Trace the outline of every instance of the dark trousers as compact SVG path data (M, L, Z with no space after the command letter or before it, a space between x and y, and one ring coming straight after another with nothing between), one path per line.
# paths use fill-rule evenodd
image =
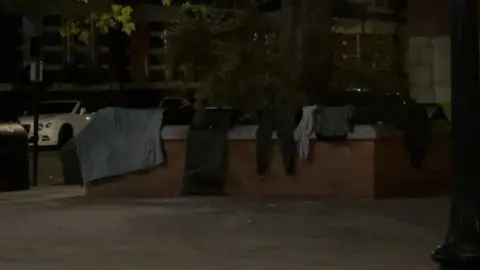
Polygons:
M295 128L295 123L294 114L284 109L280 108L278 109L268 108L263 110L260 124L256 134L256 151L257 173L261 175L266 174L271 163L272 162L273 154L274 141L272 137L274 131L276 131L278 141L282 156L283 165L287 174L290 175L295 172L296 154L296 144L293 137Z

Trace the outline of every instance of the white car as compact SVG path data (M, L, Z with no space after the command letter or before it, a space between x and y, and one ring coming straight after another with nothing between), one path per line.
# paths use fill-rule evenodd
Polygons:
M38 108L39 116L39 128L38 133L39 135L38 146L52 146L61 147L82 130L86 126L93 115L87 112L85 108L80 101L74 100L62 100L60 101L49 101L40 103ZM29 111L27 111L24 116L17 118L29 134L29 138L32 138L34 134L33 129L33 123L34 119L33 114Z

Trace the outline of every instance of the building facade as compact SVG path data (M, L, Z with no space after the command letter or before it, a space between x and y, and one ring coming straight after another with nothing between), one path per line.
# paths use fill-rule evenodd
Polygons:
M176 22L181 16L180 5L186 1L174 1L172 6L164 7L161 0L95 0L86 5L74 0L44 0L41 4L20 0L0 0L0 8L5 15L0 16L6 22L1 25L5 30L7 42L2 44L7 61L0 62L0 67L3 72L0 76L0 84L7 85L6 89L11 89L11 85L25 83L28 78L27 69L31 59L33 45L25 32L32 32L39 37L39 58L44 62L44 80L56 88L68 89L74 87L70 82L84 84L83 88L93 84L92 88L118 88L120 78L124 87L137 88L168 88L182 84L185 78L194 78L193 70L188 70L183 66L173 72L167 69L165 58L167 45L165 35L169 24ZM128 38L116 38L111 35L96 34L88 45L73 38L67 38L61 35L60 30L68 18L83 18L93 10L106 10L114 3L134 6L133 15L137 30ZM189 0L190 4L205 4L225 9L250 7L256 5L256 1L232 0ZM95 65L94 76L88 70Z
M332 49L334 54L334 62L336 66L347 68L356 68L378 70L394 70L402 73L404 65L404 58L402 48L405 47L403 35L405 22L403 13L405 6L401 2L394 0L342 0L340 1L335 1L334 15L335 19L333 28L334 34Z
M408 70L410 81L410 93L413 98L420 102L425 102L429 103L433 102L442 104L449 115L450 110L451 80L450 40L451 26L451 1L445 0L427 0L419 1L409 0L408 7L408 53Z
M117 79L112 73L114 59L124 59L126 72L124 78L126 87L157 88L168 87L173 83L178 83L187 77L196 77L184 67L174 71L167 70L165 59L166 42L165 33L169 23L174 23L181 15L179 4L169 7L162 6L160 0L96 0L87 5L79 3L74 0L43 0L41 4L25 0L0 0L0 26L5 36L1 51L3 61L0 65L0 89L10 89L11 85L26 80L25 63L30 62L31 48L25 32L38 34L41 38L40 56L44 63L46 80L53 83L60 82L65 78L64 68L68 63L85 70L92 61L105 72L102 79L108 82L101 87L118 88ZM420 1L406 0L324 0L317 12L321 15L312 21L303 20L315 26L311 27L307 36L316 36L312 44L318 57L312 65L312 69L322 65L328 55L325 51L331 50L334 66L354 69L391 70L395 72L408 74L411 96L421 102L435 102L448 103L450 99L449 42L450 26L448 0L424 0ZM98 35L93 46L74 41L69 41L60 35L60 28L67 18L83 17L92 10L107 9L112 3L129 4L134 5L137 30L128 40L114 41L108 36ZM190 0L194 4L209 4L221 8L240 8L253 5L265 10L279 13L279 29L292 29L281 10L290 4L294 4L296 0ZM326 6L323 2L331 2L331 9ZM31 25L25 30L25 19ZM304 54L305 59L313 58Z
M302 24L304 29L312 33L302 33L311 44L306 47L299 46L296 51L305 56L303 60L317 59L307 67L313 71L311 77L325 77L325 81L329 80L333 63L333 70L339 70L348 72L334 72L335 80L330 83L330 87L346 90L343 81L348 81L351 74L358 73L356 77L357 81L366 70L370 74L388 73L399 78L397 82L404 81L406 86L406 65L405 56L407 45L405 33L406 12L406 2L401 0L336 0L312 1L307 5L305 1L289 0L277 1L276 5L271 1L266 0L264 9L269 11L277 9L282 10L295 9L299 10L294 16L299 23L292 23L288 21L289 15L284 12L279 12L280 29L294 29L291 35L283 35L291 40L302 31L298 26ZM321 88L328 86L320 80L315 82ZM342 81L341 85L336 85L338 81ZM315 19L304 19L315 16ZM343 77L339 80L335 78L339 76ZM303 5L299 9L298 5Z
M112 34L96 34L92 42L86 44L75 39L62 36L60 31L67 19L76 18L83 18L93 10L105 10L118 1L106 0L93 1L87 5L79 3L74 0L44 0L41 5L25 1L1 0L6 3L2 7L0 16L2 31L7 42L3 42L1 51L4 55L1 59L7 59L0 64L0 83L7 89L11 89L13 85L22 85L28 80L28 63L38 56L44 65L44 80L54 88L72 88L70 81L80 84L84 84L83 88L93 84L92 88L117 88L120 77L125 87L142 88L161 88L180 81L186 76L184 69L177 70L168 75L165 64L165 51L166 47L165 34L169 22L174 22L180 15L180 9L178 5L167 7L162 6L160 1L136 1L134 16L137 28L133 35L127 38ZM39 46L38 52L33 53L33 48ZM37 35L39 37L31 40L30 35ZM125 69L125 73L119 72L118 68ZM119 1L122 4L128 4L128 1Z

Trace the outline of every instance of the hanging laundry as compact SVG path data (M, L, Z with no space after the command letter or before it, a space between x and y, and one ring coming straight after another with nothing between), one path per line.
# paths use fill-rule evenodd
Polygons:
M309 152L309 147L310 137L315 131L315 121L316 119L314 114L317 108L316 104L315 106L307 106L302 109L302 117L294 133L294 138L297 143L298 153L300 159L307 159Z
M349 105L345 106L339 107L318 107L318 120L316 133L321 137L329 138L340 137L346 137L352 128L351 121L353 113L354 107Z
M256 151L257 173L261 175L266 174L272 160L274 143L272 136L275 130L282 155L282 161L287 175L292 175L295 170L295 152L296 154L294 135L295 126L294 119L294 114L289 110L282 106L276 107L268 106L263 109L261 115L261 121L256 133Z
M407 121L404 130L404 143L410 155L410 160L412 168L417 169L422 169L429 149L431 138L431 125L428 113L421 104L413 103L408 105L406 116Z
M187 139L187 150L182 195L220 195L224 193L224 184L226 180L228 169L228 133L232 126L232 119L234 111L230 109L212 108L205 108L205 110L197 111L190 126Z

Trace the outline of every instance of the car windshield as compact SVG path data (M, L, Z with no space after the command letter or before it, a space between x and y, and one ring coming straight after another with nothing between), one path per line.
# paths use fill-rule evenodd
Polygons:
M39 106L39 114L56 114L71 113L75 107L76 106L76 102L47 102L45 103L41 103ZM29 113L32 114L31 110Z

